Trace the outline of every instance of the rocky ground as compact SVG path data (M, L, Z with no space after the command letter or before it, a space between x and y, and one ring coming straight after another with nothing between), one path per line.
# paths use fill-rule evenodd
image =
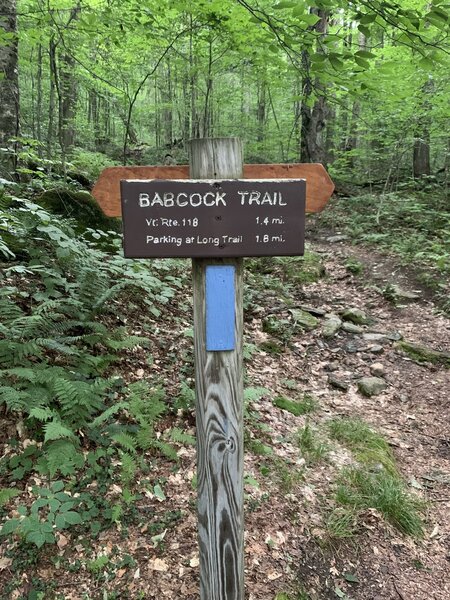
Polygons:
M267 276L272 284L251 289L260 276L249 274L245 322L246 378L246 486L245 560L246 598L254 600L316 600L338 598L361 600L447 600L450 596L450 393L449 356L450 320L438 314L432 300L410 280L392 259L316 232L311 248L320 258L326 274L315 282L301 283L295 276L295 262L288 275L277 264ZM178 444L179 466L163 459L149 458L152 479L161 483L162 495L147 490L135 501L133 518L89 541L61 535L57 549L45 553L35 566L11 572L12 561L0 550L0 583L19 575L24 582L10 598L26 597L34 578L53 583L53 593L42 597L71 599L148 598L198 599L198 558L196 540L195 484L195 448L189 445ZM389 444L409 492L425 500L423 538L404 536L375 509L361 511L349 537L340 540L330 526L330 515L336 510L335 487L341 469L355 461L349 449L329 436L328 422L339 417L360 418L381 433ZM178 388L181 378L192 384L192 341L182 333L190 324L189 311L181 313L177 302L186 304L191 290L187 290L155 325L153 366L142 368L143 351L125 357L121 369L131 379L161 377L168 390ZM296 415L280 407L279 398L309 400L307 414ZM192 407L178 414L175 424L189 434L196 432ZM401 345L405 341L438 351L431 362L421 362L424 356ZM309 446L299 440L306 425L311 435ZM149 475L139 474L134 490L139 494L141 481ZM390 285L395 286L393 295L380 292ZM92 561L106 555L97 570ZM173 420L161 426L173 427Z

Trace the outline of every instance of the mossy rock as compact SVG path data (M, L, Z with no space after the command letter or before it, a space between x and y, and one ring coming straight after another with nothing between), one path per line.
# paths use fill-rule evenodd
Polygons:
M448 352L438 351L431 348L405 341L400 341L394 346L403 351L411 358L419 362L429 362L435 364L441 364L450 369L450 353Z
M107 231L109 230L118 232L121 231L121 223L120 219L106 217L91 194L86 191L76 191L62 188L45 191L35 202L50 212L64 217L74 219L78 225L77 230L84 231L88 228Z

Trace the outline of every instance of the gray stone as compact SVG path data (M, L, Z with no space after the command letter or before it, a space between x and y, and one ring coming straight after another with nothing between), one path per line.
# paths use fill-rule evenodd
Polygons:
M386 287L389 288L387 293L396 299L401 300L407 300L412 301L417 300L421 297L419 292L413 292L403 289L399 285L395 284L390 284Z
M335 315L333 315L324 322L323 327L323 336L327 338L333 337L341 327L342 323L341 319Z
M367 351L372 353L375 354L380 354L384 352L384 350L383 346L376 344L372 345L367 348Z
M342 324L342 329L348 333L359 334L363 332L363 330L360 326L348 321L347 321Z
M394 341L399 341L403 339L403 335L400 332L396 331L392 331L394 332L390 332L386 333L386 336L389 340Z
M328 382L331 387L338 389L342 391L347 391L349 388L349 384L346 382L336 377L337 376L330 375L328 378Z
M317 318L312 315L308 312L298 309L291 309L290 311L295 322L297 324L304 328L309 330L313 329L318 326L319 322Z
M359 346L358 346L352 343L349 343L344 346L344 350L349 353L356 353L362 350L361 349Z
M387 343L389 341L386 335L381 333L363 333L363 339L368 342L377 342L381 344L383 343Z
M375 396L383 392L387 388L387 384L385 380L378 377L364 377L358 381L358 388L361 394L367 397Z
M343 234L339 234L341 235L336 235L326 238L326 241L331 243L335 243L343 241L346 241L348 238L348 236Z
M300 309L309 313L316 317L323 317L326 313L326 311L322 309L306 305L300 305Z
M384 365L381 363L376 362L371 365L370 366L370 371L372 375L378 377L383 375L385 371Z
M337 362L334 361L329 363L324 366L324 370L329 372L333 372L339 369L340 365L338 362Z
M368 324L370 320L367 316L362 310L355 308L351 308L345 310L342 315L342 319L345 321L350 321L355 324L360 325Z

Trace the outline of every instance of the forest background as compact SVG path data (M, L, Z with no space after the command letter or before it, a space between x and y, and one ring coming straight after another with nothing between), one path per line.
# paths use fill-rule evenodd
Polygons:
M447 5L442 0L387 2L377 0L354 3L329 0L308 3L294 0L248 2L241 0L115 2L111 0L74 1L0 0L2 56L0 135L4 155L9 143L23 174L31 162L45 170L65 171L67 161L95 177L103 166L120 163L148 164L185 163L189 138L238 135L245 141L246 162L321 162L329 166L332 176L365 183L383 180L389 187L408 178L441 174L448 169L449 65Z

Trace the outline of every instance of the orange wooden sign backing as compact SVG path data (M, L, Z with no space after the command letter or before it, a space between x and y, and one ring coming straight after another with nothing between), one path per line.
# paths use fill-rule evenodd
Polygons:
M334 190L334 184L322 164L316 163L295 163L293 164L245 164L243 172L244 179L280 179L285 178L306 179L306 213L312 213L321 211L329 200ZM101 174L93 189L92 194L105 214L110 217L121 217L120 181L128 179L189 179L189 168L186 164L178 166L137 166L111 167L104 170Z

